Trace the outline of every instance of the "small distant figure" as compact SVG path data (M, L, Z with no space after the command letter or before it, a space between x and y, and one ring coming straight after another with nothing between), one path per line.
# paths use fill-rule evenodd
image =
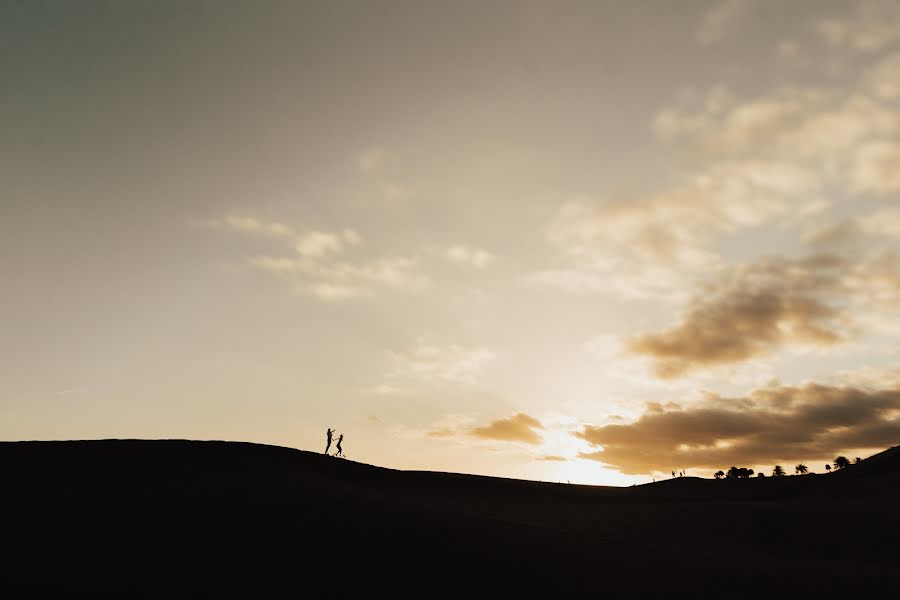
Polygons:
M327 432L327 444L325 452L326 456L327 455L330 449L332 443L333 433L336 431L328 427Z
M343 439L343 434L341 434L338 439L336 445L337 452L336 452L335 456L339 456L343 457L341 444Z

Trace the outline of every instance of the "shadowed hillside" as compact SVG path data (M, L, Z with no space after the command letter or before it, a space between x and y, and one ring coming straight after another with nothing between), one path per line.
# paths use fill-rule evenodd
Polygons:
M2 556L7 582L27 583L35 592L81 588L127 595L237 595L283 588L302 594L325 584L335 593L388 592L419 596L551 592L637 596L676 589L689 594L757 597L798 593L830 596L900 589L900 575L895 567L900 556L900 448L894 448L835 474L725 481L684 478L628 488L576 486L442 473L395 471L290 449L249 443L109 440L105 441L0 443L4 482L2 503L5 537Z

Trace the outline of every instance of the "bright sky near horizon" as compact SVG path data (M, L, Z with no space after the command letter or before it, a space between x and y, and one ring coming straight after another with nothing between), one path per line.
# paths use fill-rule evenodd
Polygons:
M900 441L900 2L811 0L690 2L364 1L0 2L0 439L169 438L246 440L323 451L327 426L339 430L350 459L396 468L455 471L546 480L625 485L682 470L703 476L735 464L764 470L804 462L817 472L838 453L863 456Z

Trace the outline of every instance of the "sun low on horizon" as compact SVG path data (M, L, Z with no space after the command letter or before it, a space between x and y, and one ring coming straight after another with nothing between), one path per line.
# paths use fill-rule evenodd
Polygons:
M819 472L838 455L866 457L900 442L900 3L889 1L508 1L12 2L0 1L0 335L0 439L174 438L240 440L325 452L327 428L337 431L348 459L387 467L621 486L684 474L706 477L735 465L766 473L802 463Z

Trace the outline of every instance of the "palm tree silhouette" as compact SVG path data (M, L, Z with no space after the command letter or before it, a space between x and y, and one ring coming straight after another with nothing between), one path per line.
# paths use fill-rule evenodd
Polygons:
M851 464L849 460L844 456L839 456L834 459L834 464L835 468L840 469L845 468Z
M798 474L805 474L808 472L808 468L804 464L800 463L802 464L797 464L795 467L795 473Z
M772 475L775 476L784 476L785 472L781 465L776 465L773 469Z

